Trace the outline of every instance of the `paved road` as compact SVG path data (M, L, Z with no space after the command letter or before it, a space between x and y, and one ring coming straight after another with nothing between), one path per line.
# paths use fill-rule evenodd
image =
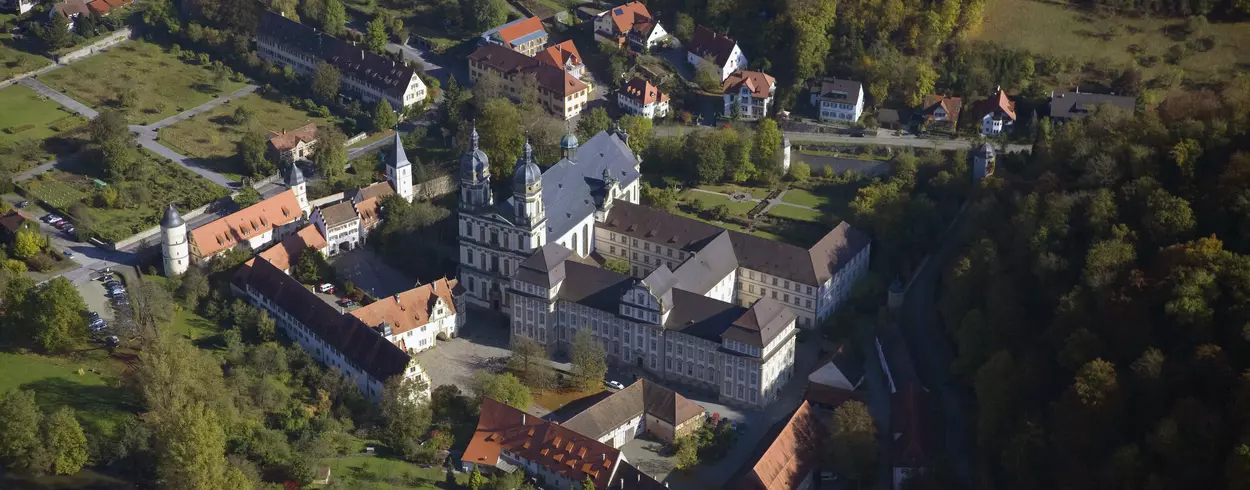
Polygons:
M135 263L138 258L136 254L124 252L114 252L86 243L76 241L74 237L38 220L49 212L39 207L36 203L32 203L23 210L29 218L37 222L42 230L49 238L54 249L64 252L69 251L74 255L69 259L78 265L73 269L58 273L51 277L62 276L75 283L88 280L94 271L108 267L117 267L122 265ZM24 199L16 194L6 194L2 197L12 205Z
M154 130L166 127L208 111L230 101L250 94L254 92L259 88L255 85L249 84L225 96L219 97L196 107L162 120L145 126L132 125L131 130L136 132L136 128L146 128Z
M943 328L935 302L935 295L941 269L961 247L963 231L974 224L970 214L963 213L941 243L919 270L909 287L902 307L900 327L905 337L920 379L930 394L929 400L938 403L941 412L946 419L944 447L933 454L944 456L947 460L937 462L950 465L960 482L959 488L972 488L970 444L968 438L969 416L972 412L972 395L969 389L951 378L949 368L954 356L952 345Z
M98 116L98 112L66 95L63 94L47 86L34 78L24 78L19 83L31 88L39 93L52 99L69 109L88 118L94 118Z
M75 157L73 156L68 156L63 158L49 161L12 176L15 182L27 180L45 172L64 164Z
M52 64L39 69L24 76L11 78L4 81L0 82L0 88L5 88L12 85L20 83L24 79L38 76L60 67L64 66L53 61ZM95 53L103 52L103 50L97 51Z
M797 145L807 143L870 145L897 146L948 150L969 149L981 142L969 139L943 140L920 138L913 135L895 136L889 131L882 130L875 136L858 137L837 134L787 131L783 134ZM693 130L708 128L670 125L662 125L653 128L653 135L660 136L681 135ZM1031 145L1009 144L1006 147L1007 152L1018 152L1031 150Z

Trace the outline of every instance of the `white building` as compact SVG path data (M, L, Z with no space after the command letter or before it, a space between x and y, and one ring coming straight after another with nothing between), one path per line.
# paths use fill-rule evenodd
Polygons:
M766 116L773 103L776 85L775 80L772 76L760 72L750 71L739 71L730 75L724 82L723 87L724 115L730 116L736 113L740 119L753 120Z
M594 25L596 37L601 40L609 42L622 47L627 43L635 49L644 50L653 48L667 37L667 33L656 18L652 16L646 6L638 1L634 1L611 8L601 13L595 18Z
M329 254L331 256L357 248L363 240L362 236L361 219L354 205L349 201L343 201L336 204L314 210L310 219L312 223L327 241Z
M34 8L38 4L32 0L4 0L0 2L0 8L11 11L17 12L19 15L24 14Z
M735 40L727 36L716 33L702 26L697 26L691 39L687 46L687 61L697 70L711 68L719 77L719 81L724 82L730 75L739 70L745 70L748 64L748 60Z
M650 119L667 116L670 110L670 104L669 97L661 92L656 86L639 77L635 77L619 89L617 96L619 106L626 112Z
M333 64L341 73L340 81L343 92L354 94L366 103L376 103L385 98L396 111L424 101L427 95L427 88L415 69L368 51L361 46L355 46L273 12L267 11L261 15L256 38L259 55L262 59L288 66L302 76L311 77L320 62Z
M414 198L412 166L403 147L398 131L394 137L393 143L389 151L385 151L386 171L386 179L398 195L410 204Z
M677 393L657 383L644 379L639 379L629 386L614 393L566 420L559 422L565 427L618 449L642 434L648 434L655 440L672 444L676 439L691 434L701 426L704 418L705 408Z
M977 114L981 122L981 134L985 136L995 136L1010 128L1014 123L1017 117L1015 110L1015 102L1010 100L1004 91L1000 88L988 98L978 103L977 108Z
M594 249L593 223L603 219L603 214L613 201L639 202L639 159L627 145L628 135L620 130L601 132L579 146L577 139L569 135L561 140L563 158L543 171L538 167L528 143L515 171L511 196L496 204L491 188L488 158L478 147L478 137L475 129L471 137L471 147L462 158L459 208L460 284L466 288L469 302L499 310L508 306L506 291L519 264L545 243L558 243L575 251L579 257L587 257Z
M190 265L190 250L187 226L172 203L167 208L160 223L162 234L162 252L165 275L170 278L186 273Z
M864 97L861 83L856 81L835 79L824 79L818 84L813 86L809 100L811 104L819 110L819 118L823 121L832 121L846 123L854 123L858 122L863 111Z
M202 265L207 263L211 258L239 246L254 251L261 250L296 232L303 226L308 207L302 175L297 170L288 174L287 190L236 212L191 230L190 239L192 260Z
M238 269L232 281L232 291L272 315L281 331L320 363L339 372L355 382L365 396L376 403L380 401L385 381L395 376L402 376L416 380L424 386L423 395L428 398L431 383L424 370L411 356L354 316L341 314L338 309L319 298L313 292L265 260L253 260Z
M441 279L391 296L380 298L372 304L353 310L349 313L379 331L381 335L393 344L411 354L433 348L440 333L445 339L457 337L465 322L466 317L462 291L458 289L457 280Z

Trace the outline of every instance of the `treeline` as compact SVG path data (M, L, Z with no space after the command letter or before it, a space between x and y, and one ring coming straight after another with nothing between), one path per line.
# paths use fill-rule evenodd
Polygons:
M1203 92L1171 97L1155 111L1129 115L1108 110L1063 126L1039 125L1033 155L1000 157L998 172L984 184L973 210L976 233L961 256L946 269L940 300L941 317L958 350L951 371L975 389L975 479L981 488L1047 489L1058 488L1244 489L1250 484L1250 281L1250 81L1244 77L1221 93Z
M1071 1L1067 3L1090 8L1110 8L1122 13L1127 13L1143 15L1166 15L1184 17L1195 15L1206 16L1216 19L1243 19L1250 15L1250 3L1238 0L1085 0L1083 1Z

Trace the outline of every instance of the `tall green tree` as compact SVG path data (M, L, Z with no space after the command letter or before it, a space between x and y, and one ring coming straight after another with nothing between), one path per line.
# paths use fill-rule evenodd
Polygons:
M480 32L502 24L507 20L507 5L501 0L466 0L461 2L463 20L468 31Z
M202 490L234 490L252 486L245 475L227 462L225 455L227 437L219 417L215 411L200 402L193 402L175 411L163 414L155 434L157 445L157 473L167 488Z
M870 480L875 469L877 456L876 427L867 405L859 401L854 400L841 404L834 412L834 418L830 442L832 459L832 463L841 474L857 481Z
M786 17L794 37L792 50L794 54L794 78L796 85L812 79L823 72L826 58L831 48L832 38L830 31L836 19L838 0L788 0L786 4Z
M313 76L311 86L311 91L321 102L326 103L334 101L338 96L340 90L341 74L339 70L334 66L322 61L317 64Z
M694 177L701 183L717 183L723 178L724 174L726 156L722 139L713 131L695 131L688 134L685 141L685 151L694 161Z
M602 386L607 372L606 353L602 345L593 336L588 329L579 329L574 334L570 351L570 357L575 381L582 389L589 389Z
M319 132L313 155L313 163L319 174L324 178L332 179L342 175L346 168L347 161L346 136L335 128L328 128Z
M529 389L525 386L511 373L496 374L480 371L473 376L473 384L478 397L489 397L495 400L521 410L528 410L532 402L532 395Z
M576 130L578 138L582 141L586 141L595 135L612 127L612 121L603 107L597 107L588 113L582 115L578 122Z
M46 242L44 236L36 228L22 228L16 233L11 250L13 254L16 258L25 260L33 257L41 251Z
M69 475L78 473L87 462L89 457L87 440L72 408L66 407L61 407L43 420L42 434L51 462L50 472L57 475Z
M429 388L427 381L401 376L394 376L384 384L380 409L385 428L383 432L383 442L390 448L399 452L405 459L414 460L420 452L422 440L430 426L432 414L425 391Z
M385 99L381 99L375 106L373 112L372 123L374 131L382 131L393 128L398 122L398 118L390 103Z
M554 387L556 379L555 375L546 352L538 343L526 337L514 336L511 346L511 353L508 359L508 367L517 374L526 385L535 389L549 389Z
M8 469L19 471L33 469L43 457L42 452L46 448L40 429L43 416L36 401L34 392L27 390L13 390L0 395L0 413L5 414L0 419L0 464Z
M276 168L267 156L267 143L263 135L256 131L249 131L237 144L238 155L249 175L256 176L264 176L271 175Z
M751 153L751 158L760 166L772 162L778 152L780 152L784 137L775 120L768 118L760 120L755 132L753 145Z
M480 113L476 123L480 138L480 147L489 157L492 177L498 181L506 182L510 181L514 165L522 150L525 140L521 115L510 101L500 98L487 100Z
M653 135L653 120L648 118L630 114L621 117L618 121L620 126L629 136L628 144L633 153L641 155L650 146Z
M389 40L386 30L386 25L385 21L381 16L377 16L366 24L365 42L370 51L379 54L386 54L385 48Z
M346 10L340 0L322 0L322 9L320 21L323 29L328 33L334 36L339 36L344 32L347 19Z
M67 352L86 340L88 332L86 320L83 313L87 310L86 304L75 286L68 280L63 277L55 277L41 287L35 294L35 304L39 305L34 318L36 343L44 350L50 352Z

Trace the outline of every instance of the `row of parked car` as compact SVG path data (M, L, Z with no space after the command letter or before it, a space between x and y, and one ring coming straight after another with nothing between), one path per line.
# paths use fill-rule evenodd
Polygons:
M56 214L49 213L42 217L41 220L68 234L72 234L76 231L71 221Z

